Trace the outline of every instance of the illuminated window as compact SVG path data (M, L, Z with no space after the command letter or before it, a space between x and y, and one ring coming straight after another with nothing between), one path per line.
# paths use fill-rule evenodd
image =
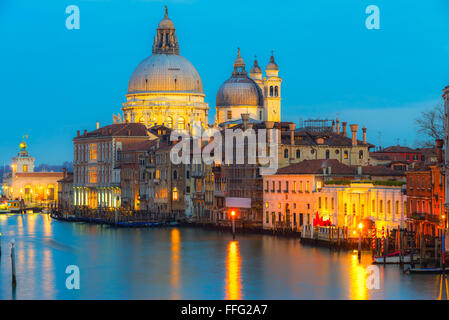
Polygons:
M179 130L184 130L185 128L185 121L183 117L180 117L178 120L178 126L177 126Z
M176 201L178 200L178 191L176 187L174 188L172 194L173 192L173 200Z
M159 179L160 177L160 172L158 168L156 171L156 177L154 178Z
M88 179L89 183L94 184L96 184L98 181L98 176L97 167L93 167L88 169Z
M173 128L173 118L169 116L167 119L167 127L172 128Z
M23 171L24 173L28 172L28 165L23 165Z
M348 159L348 151L344 151L344 159Z
M310 186L309 185L309 181L306 181L306 192L309 192Z
M395 210L396 214L399 214L399 201L396 201L395 204L395 208L396 206Z
M227 119L232 119L232 111L227 111Z
M296 192L296 181L294 181L293 184L293 190L291 191Z
M361 149L359 152L359 159L363 159L364 155L363 156L363 152Z
M89 160L92 161L96 161L98 157L97 150L97 144L89 144Z

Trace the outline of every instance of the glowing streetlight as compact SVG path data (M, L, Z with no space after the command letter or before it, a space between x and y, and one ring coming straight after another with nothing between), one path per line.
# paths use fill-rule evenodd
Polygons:
M232 222L232 229L233 239L235 239L235 222L236 212L233 208L230 213Z
M359 230L359 234L358 249L358 257L360 263L361 257L361 238L363 226L364 225L360 222L358 226Z

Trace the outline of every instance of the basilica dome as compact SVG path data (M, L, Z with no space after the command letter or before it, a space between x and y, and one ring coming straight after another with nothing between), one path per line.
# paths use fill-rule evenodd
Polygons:
M203 93L203 88L202 81L196 69L188 60L181 56L176 54L153 54L141 62L134 71L129 81L128 88L128 93L151 92L172 92Z
M245 70L245 64L240 55L240 49L238 55L234 63L234 70L231 77L222 84L217 93L216 98L216 107L241 106L263 106L263 94L258 84L248 76Z
M166 6L164 18L159 23L153 45L152 55L148 57L139 64L131 76L128 86L128 93L172 92L189 93L203 94L203 90L202 81L195 67L186 59L179 54L179 46L173 22L168 16L168 11Z

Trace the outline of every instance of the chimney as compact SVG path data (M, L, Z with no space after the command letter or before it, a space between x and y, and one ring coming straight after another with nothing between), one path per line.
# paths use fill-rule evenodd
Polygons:
M363 143L366 144L367 144L366 134L367 128L365 127L362 128L363 134Z
M336 132L335 131L335 121L332 121L332 133Z
M77 137L80 137L80 130L77 130Z
M435 143L436 145L436 151L437 163L442 163L443 161L443 147L444 141L441 139L436 139Z
M347 122L342 122L342 134L343 136L347 136L347 130L346 128Z
M87 130L85 128L83 135L86 136L87 136Z
M108 128L108 134L111 135L112 135L112 128Z
M350 127L352 135L352 144L353 146L357 146L357 135L358 125L354 124L350 125Z
M293 145L295 144L295 131L296 125L295 123L291 123L289 124L290 136L290 144Z
M96 125L96 126L97 131L100 127L100 124L97 120Z
M337 117L336 122L336 133L339 134L340 134L340 121Z
M267 131L266 133L267 143L270 143L271 136L269 135L272 133L270 133L274 126L274 122L272 121L265 121L265 124Z
M250 115L249 113L242 113L241 116L243 124L243 128L245 132L247 130L249 121Z

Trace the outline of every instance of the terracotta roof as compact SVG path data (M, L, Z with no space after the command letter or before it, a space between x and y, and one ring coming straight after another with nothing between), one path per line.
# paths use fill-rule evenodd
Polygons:
M89 137L96 137L103 136L101 137L116 136L148 136L149 132L144 124L136 123L122 123L118 124L112 124L87 133L86 135L81 134L79 137L75 137L74 139L77 139Z
M402 146L398 145L399 146L392 146L385 148L378 152L383 153L418 153L421 151L413 149L406 146Z
M125 146L123 150L124 151L144 151L149 150L152 146L157 144L158 139L152 139L154 140L149 140Z
M378 165L380 166L363 166L362 169L362 175L379 176L405 176L405 171L393 170L387 167ZM357 167L354 167L355 170L357 170Z
M330 175L358 175L358 166L349 166L342 163L335 159L330 159L326 160L323 159L319 160L307 160L278 169L277 174L323 174L323 168L331 167ZM362 175L375 176L405 176L405 172L393 170L384 166L362 166Z
M354 169L351 167L343 164L335 159L330 159L326 160L320 159L322 160L305 160L301 162L289 165L289 166L278 169L277 174L323 174L323 168L331 167L331 174L338 174L349 175L354 174Z

